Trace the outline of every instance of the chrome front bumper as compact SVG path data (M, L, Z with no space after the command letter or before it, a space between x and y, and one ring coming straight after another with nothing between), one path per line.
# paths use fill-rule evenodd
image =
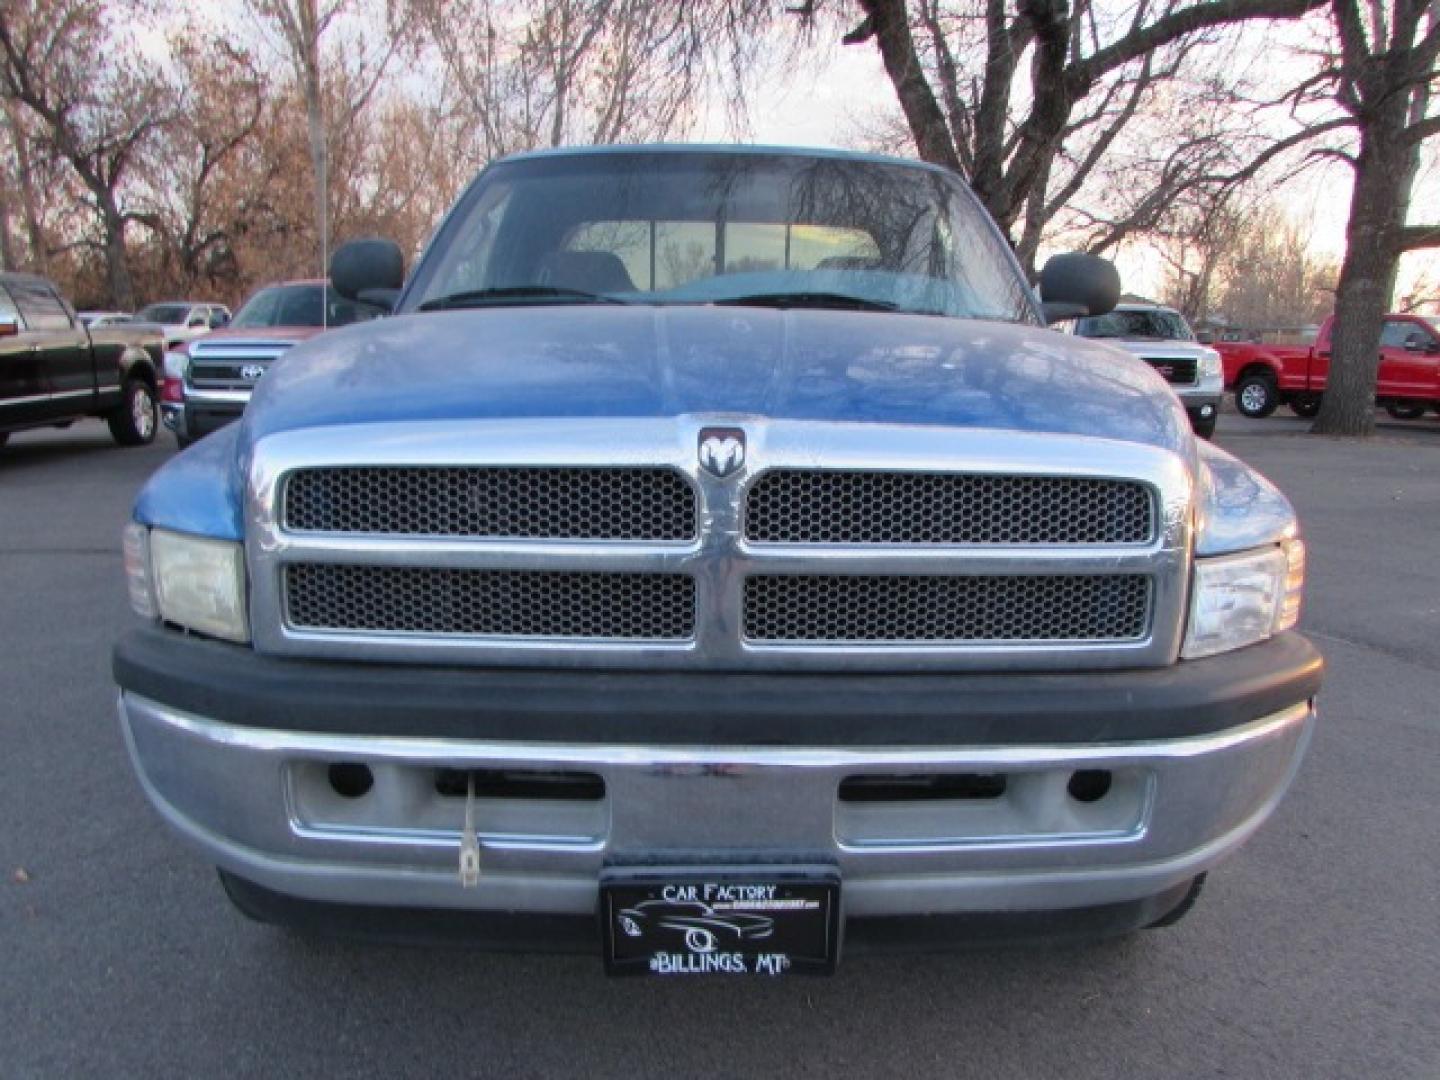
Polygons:
M1222 378L1214 378L1203 378L1192 384L1172 385L1171 389L1176 393L1187 410L1199 410L1207 405L1218 409L1224 393Z
M585 915L594 913L601 867L638 863L825 862L839 867L848 915L864 916L1065 909L1128 901L1154 895L1204 872L1239 846L1268 816L1291 782L1310 736L1315 711L1307 702L1220 733L1174 740L1091 745L883 748L670 747L501 742L299 733L235 726L179 711L127 691L120 695L121 726L144 790L163 816L218 866L276 892L310 900L377 905ZM482 848L479 885L463 889L456 868L465 801L436 791L436 769L584 772L604 780L604 797L581 800L518 798L477 799L474 820ZM852 777L1003 773L1008 783L998 798L853 803L839 798L841 780ZM329 784L328 765L364 762L375 781L364 796L344 798ZM1104 770L1112 776L1108 794L1089 803L1078 800L1066 788L1076 770Z

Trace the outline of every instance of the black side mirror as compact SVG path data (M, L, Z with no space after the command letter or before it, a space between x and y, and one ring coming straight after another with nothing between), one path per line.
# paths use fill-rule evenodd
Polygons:
M1068 253L1051 257L1041 271L1039 286L1043 312L1048 325L1065 319L1103 315L1113 310L1119 301L1121 293L1120 277L1113 263L1097 256L1081 253Z
M1427 347L1431 344L1427 336L1419 332L1415 332L1408 335L1404 342L1403 348L1409 352L1424 352L1428 351Z
M1213 343L1215 339L1213 333L1209 331L1202 331L1196 334L1197 343L1209 345Z
M335 251L330 261L330 275L332 284L338 294L346 299L359 300L392 310L404 283L404 258L399 246L393 242L382 238L364 238L346 243Z

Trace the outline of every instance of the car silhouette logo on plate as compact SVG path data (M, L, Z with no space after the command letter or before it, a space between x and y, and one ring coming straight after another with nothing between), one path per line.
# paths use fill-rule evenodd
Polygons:
M699 464L706 471L719 478L727 477L741 468L745 462L746 452L745 432L737 428L704 428L699 432L698 454Z
M265 374L265 366L256 364L249 364L242 367L240 371L241 376L246 380L252 382L256 381Z

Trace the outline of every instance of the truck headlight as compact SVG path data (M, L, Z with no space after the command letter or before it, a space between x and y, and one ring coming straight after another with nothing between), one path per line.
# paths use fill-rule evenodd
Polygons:
M1302 541L1294 538L1272 548L1230 556L1196 560L1189 621L1181 656L1187 660L1210 656L1258 642L1295 625L1299 616L1306 555Z
M149 568L154 594L154 605L161 619L210 636L243 643L249 640L245 595L245 572L242 546L238 543L186 535L157 528L149 532Z
M1198 376L1199 380L1217 379L1222 377L1222 367L1220 354L1212 349L1208 349L1200 355L1198 366Z

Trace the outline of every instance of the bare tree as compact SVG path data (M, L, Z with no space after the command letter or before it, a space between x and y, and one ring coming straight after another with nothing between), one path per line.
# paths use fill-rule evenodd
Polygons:
M48 244L41 222L38 194L30 147L31 139L13 103L6 101L0 114L0 129L6 136L10 151L6 167L6 191L0 195L4 200L4 212L0 216L0 238L4 243L3 257L7 270L26 265L43 274L48 272ZM22 261L11 234L9 220L14 211L11 205L12 194L18 198L20 222L28 249L28 257Z
M1166 302L1179 310L1193 323L1210 314L1217 280L1232 257L1247 216L1231 197L1222 196L1194 203L1184 213L1172 215L1170 228L1152 231L1150 238L1167 269L1161 295Z
M1318 323L1332 308L1339 265L1313 250L1309 229L1274 203L1262 203L1237 218L1228 246L1212 277L1211 310L1221 311L1233 323L1258 330Z
M738 87L750 79L763 37L756 31L773 20L779 11L764 0L704 0L659 4L646 0L408 0L407 13L418 24L446 74L456 120L472 135L466 154L468 170L507 153L547 146L658 140L684 133L692 123L692 107L705 87Z
M1347 246L1337 289L1330 375L1321 410L1311 430L1332 435L1367 435L1374 432L1373 400L1379 363L1379 343L1384 314L1392 301L1400 256L1408 250L1440 246L1440 222L1407 225L1411 193L1423 143L1440 135L1440 115L1430 110L1440 48L1440 3L1435 0L1333 0L1333 12L1340 50L1311 84L1328 86L1359 138L1356 154L1330 147L1329 153L1349 161L1355 174L1346 233Z
M170 288L188 292L203 282L210 290L238 276L231 240L252 207L246 193L263 189L267 170L246 168L243 158L256 133L265 110L265 77L248 51L223 39L208 41L188 25L171 41L172 67L182 75L176 121L163 131L144 160L134 219L153 233L164 265L159 275Z
M99 244L103 250L110 301L125 308L133 307L135 296L126 247L126 230L135 214L124 202L123 186L149 142L176 117L173 90L146 65L133 63L134 43L107 25L107 16L124 15L129 5L101 3L97 0L17 0L0 7L0 94L24 110L35 123L35 137L40 146L66 162L84 188L99 231Z
M1321 5L1321 0L1179 0L1137 4L1122 16L1106 15L1092 0L1019 0L1013 13L1007 0L963 0L953 5L931 0L855 0L864 18L844 39L851 43L873 41L881 56L921 158L967 173L979 197L1025 255L1031 256L1046 223L1108 158L1118 137L1158 85L1179 70L1195 37L1246 21L1296 18ZM1173 155L1157 175L1173 189L1215 179L1214 162L1202 151L1197 162ZM1132 232L1169 199L1168 194L1136 208L1124 228ZM1056 162L1067 164L1067 176L1055 185ZM1087 145L1077 153L1076 139L1083 134Z
M348 132L371 101L389 65L405 41L403 21L388 17L392 10L387 2L380 43L372 45L361 34L358 41L352 40L342 54L334 57L351 91L335 104L338 114L326 115L325 41L342 18L351 13L376 18L377 12L370 8L361 13L359 0L244 0L255 15L278 32L304 102L309 151L313 173L314 218L318 249L318 266L326 266L329 249L329 146L333 131Z

